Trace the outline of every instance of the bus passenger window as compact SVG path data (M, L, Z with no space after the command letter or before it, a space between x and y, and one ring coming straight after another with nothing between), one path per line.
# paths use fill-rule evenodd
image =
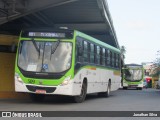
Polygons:
M93 63L94 63L94 46L91 42L90 47L90 62Z
M103 60L102 56L103 56L102 52L102 48L100 46L100 65L102 65Z
M108 51L109 50L105 49L105 57L106 61L105 59L105 65L108 66Z
M106 56L105 51L106 51L104 47L102 50L102 65L104 65L105 67L106 61Z
M108 54L107 59L107 65L110 66L110 50L107 50L107 56Z
M119 55L117 53L117 58L116 58L117 60L116 64L116 68L119 68Z
M112 52L110 50L110 65L112 68Z
M95 44L94 46L94 62L96 65L97 59L97 48L96 50L97 46Z
M76 50L76 61L78 62L82 62L83 60L82 61L83 57L82 59L83 51L83 42L82 38L77 37ZM81 59L81 60L80 61L80 59Z
M83 54L84 62L88 62L88 44L85 40L83 46L84 44L83 49L84 47L83 51Z
M90 58L90 43L88 43L88 48L87 52L88 56L88 61L90 64L91 59Z
M118 53L117 58L117 68L120 68L120 55Z
M114 53L114 67L117 68L117 55L118 54Z
M97 62L95 63L100 64L100 48L101 47L97 46Z
M114 60L115 62L114 57L114 53L112 51L112 67L114 67Z

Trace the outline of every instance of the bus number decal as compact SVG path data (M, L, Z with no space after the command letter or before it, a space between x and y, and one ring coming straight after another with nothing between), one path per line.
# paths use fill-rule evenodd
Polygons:
M28 79L28 83L33 84L35 84L35 80L33 79Z

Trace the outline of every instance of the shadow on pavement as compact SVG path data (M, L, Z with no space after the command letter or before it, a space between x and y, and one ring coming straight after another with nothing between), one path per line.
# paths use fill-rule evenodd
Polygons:
M73 99L73 98L69 96L53 95L46 95L44 101L40 102L35 102L30 99L31 98L25 99L2 99L1 98L0 103L5 103L18 104L16 103L22 104L26 103L29 104L33 104L31 103L38 104L70 104L70 103L74 104ZM109 97L105 97L99 96L96 94L90 94L86 96L86 100L85 100L86 102L99 99L108 99L114 97L114 96L112 93Z

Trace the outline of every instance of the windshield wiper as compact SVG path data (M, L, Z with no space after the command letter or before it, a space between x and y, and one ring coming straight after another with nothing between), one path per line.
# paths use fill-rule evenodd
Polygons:
M52 50L52 46L51 45L51 50L50 61L51 59L51 55L54 54L60 43L60 39L58 39L56 43L56 45Z
M40 58L40 45L38 49L38 46L33 38L32 40L31 40L38 53Z
M60 44L60 40L58 39L56 43L56 44L55 48L51 51L51 54L55 54L54 53L59 45Z
M45 50L46 42L44 42L43 49L43 50L42 63L41 72L44 72L45 71L44 66L44 58Z
M43 47L42 61L41 73L42 72L46 71L45 70L44 65L44 58L45 54L46 42L44 42ZM56 44L54 48L53 47L53 50L51 45L51 50L50 59L51 61L51 55L54 54L60 43L60 42L59 38L56 43L54 44ZM36 43L34 44L37 50L39 50L37 44ZM34 40L33 43L35 42ZM40 52L39 51L39 53L40 53Z

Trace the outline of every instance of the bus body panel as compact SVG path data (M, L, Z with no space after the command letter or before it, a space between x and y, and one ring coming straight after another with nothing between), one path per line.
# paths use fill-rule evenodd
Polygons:
M118 89L120 85L120 77L121 76L117 75L115 77L114 72L116 72L116 71L104 69L93 67L84 67L77 73L73 79L71 79L67 85L49 86L40 85L32 84L27 84L20 82L15 78L15 88L16 92L24 92L31 93L35 93L37 92L32 92L27 89L26 85L38 87L56 88L56 90L54 92L50 93L44 93L46 94L69 95L71 96L80 95L82 83L85 77L86 79L87 77L87 93L105 92L107 90L109 78L111 80L111 84L112 84L111 90L113 91Z
M112 84L111 90L113 91L118 89L120 85L120 78L121 80L120 76L114 76L114 72L115 71L106 69L98 68L97 68L93 66L94 67L85 67L85 68L80 70L75 76L74 80L77 84L78 83L82 82L84 78L87 78L87 93L106 92L105 91L107 90L109 78L111 80L111 84Z

